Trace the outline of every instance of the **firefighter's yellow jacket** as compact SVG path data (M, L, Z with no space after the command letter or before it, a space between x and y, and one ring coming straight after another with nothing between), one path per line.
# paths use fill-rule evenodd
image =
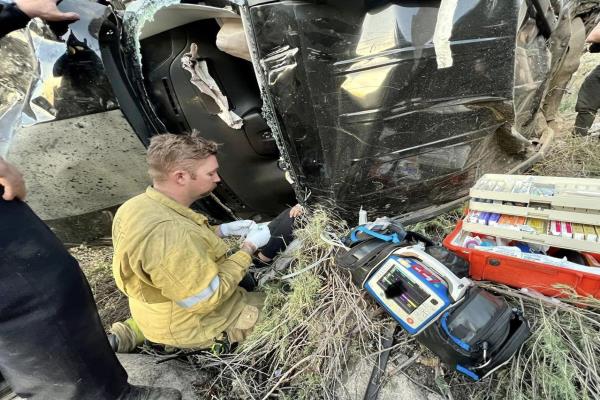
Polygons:
M221 337L222 333L236 321L246 306L247 292L238 285L251 264L251 256L240 251L228 256L228 247L214 232L206 217L178 203L150 187L146 191L123 204L116 213L112 230L114 250L113 272L118 288L128 296L132 315L146 338L154 342L180 347L204 347L216 337Z

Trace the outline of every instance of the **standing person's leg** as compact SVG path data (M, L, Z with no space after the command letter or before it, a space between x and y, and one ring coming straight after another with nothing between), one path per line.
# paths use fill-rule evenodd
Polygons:
M19 396L31 399L81 400L150 399L180 399L180 393L172 388L166 391L135 387L127 384L127 375L109 346L88 284L77 262L65 249L60 241L26 204L18 200L6 201L0 198L0 372Z
M588 135L588 131L594 122L597 111L600 109L600 64L586 77L580 89L575 109L578 113L575 121L574 132L575 135L583 136Z
M62 244L42 221L21 201L5 201L0 199L0 343L0 370L15 392L22 397L40 399L116 399L127 387L127 375L110 348L97 313L96 307L88 285L76 261L64 248Z

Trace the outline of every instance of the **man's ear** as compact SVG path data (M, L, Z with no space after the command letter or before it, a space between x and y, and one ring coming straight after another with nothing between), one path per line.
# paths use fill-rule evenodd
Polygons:
M173 181L177 184L181 185L185 184L187 180L188 174L186 171L182 170L176 170L171 172L171 174Z

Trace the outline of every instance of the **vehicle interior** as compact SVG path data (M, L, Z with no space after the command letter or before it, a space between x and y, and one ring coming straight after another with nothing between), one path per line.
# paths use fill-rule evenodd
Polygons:
M262 101L257 81L251 61L225 52L217 47L218 35L223 26L237 30L238 40L243 31L239 16L228 10L201 5L177 4L159 10L154 16L153 21L143 26L139 41L145 89L159 117L170 132L178 133L196 130L203 136L220 144L219 152L220 172L223 181L214 193L236 215L246 218L252 217L258 220L274 216L287 206L295 204L293 190L279 164L279 152L269 127L262 114ZM195 61L204 62L209 74L226 100L226 112L232 112L240 118L242 123L238 130L218 115L224 111L215 98L203 92L191 82L191 72L182 67L182 59L190 50L193 43L198 47Z

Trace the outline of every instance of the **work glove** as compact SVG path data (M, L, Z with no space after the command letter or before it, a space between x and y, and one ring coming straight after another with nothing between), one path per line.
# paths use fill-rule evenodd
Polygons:
M223 237L232 236L244 236L248 233L250 229L256 225L255 221L249 220L239 220L228 223L222 224L218 227Z
M267 244L271 236L269 228L267 222L262 224L255 224L249 231L245 238L244 243L248 243L255 250Z

